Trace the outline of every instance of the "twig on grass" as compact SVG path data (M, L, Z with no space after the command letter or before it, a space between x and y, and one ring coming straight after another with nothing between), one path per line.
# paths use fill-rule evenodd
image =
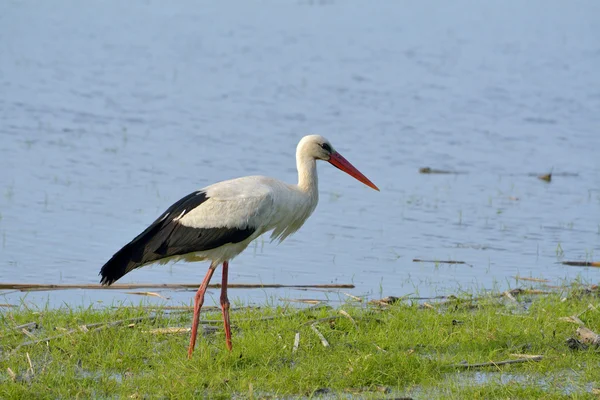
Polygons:
M114 321L106 323L100 323L88 325L83 325L89 330L90 326L95 328L90 331L97 332L103 330L107 328L121 325L125 323L130 323L128 324L140 322L146 320L151 321L160 317L157 315L152 316L140 317L133 318Z
M600 335L597 334L591 330L585 327L581 326L577 328L576 333L580 338L582 343L587 344L595 345L596 346L600 346Z
M560 316L559 321L568 322L577 324L581 326L585 325L583 321L576 315L572 315L574 316L561 317Z
M351 321L353 325L354 325L356 329L359 329L358 325L356 322L349 313L348 313L344 310L340 309L339 312L341 314Z
M359 302L362 302L363 300L363 299L357 296L355 296L351 294L344 292L340 292L350 298Z
M321 342L324 347L328 347L330 346L329 343L319 330L317 328L315 325L315 323L314 323L310 325L310 327L316 334L319 338Z
M280 315L268 316L256 318L233 318L232 321L235 322L250 322L267 321L290 316L295 314L282 314ZM200 320L201 323L208 323L206 324L216 323L220 324L223 322L220 318L215 320Z
M20 325L10 328L11 330L6 334L11 335L13 335L17 333L21 333L29 337L34 337L32 333L27 329L29 328L33 329L38 327L36 322L31 322L29 323ZM0 335L0 338L7 336L5 335Z
M523 358L527 358L529 359L538 357L542 357L539 355L535 355L523 354L517 353L515 354L510 354L511 357Z
M516 303L518 303L518 302L515 298L510 291L506 291L502 293L502 297L503 296Z
M387 351L375 343L373 343L376 348L380 351L386 353Z
M535 356L530 356L513 360L507 360L494 362L494 361L490 362L471 364L464 363L454 364L449 365L449 367L456 368L463 368L467 369L472 368L479 368L493 366L499 366L504 365L521 363L537 361L541 361L543 358L542 354Z
M156 334L171 334L186 333L191 331L191 328L185 327L167 327L165 328L158 328L150 330L142 331L143 333Z
M21 332L22 333L26 336L30 338L34 338L34 335L26 329L22 327Z
M29 374L29 370L31 372L31 376L35 375L34 374L34 370L33 365L29 354L27 351L26 356L27 360L29 365L29 367L27 371Z
M583 327L585 324L579 317L586 313L587 312L592 310L596 310L597 311L596 307L591 304L588 304L588 307L584 310L577 314L570 316L564 317L560 317L559 320L561 321L575 323Z
M48 342L62 337L67 336L78 331L78 329L70 329L63 333L56 335L43 338L29 341L22 343L12 350L15 352L21 348L26 346L33 345L45 342Z
M303 325L314 325L323 322L330 322L337 319L341 318L340 314L335 316L333 316L322 318L315 320L308 321L302 324Z
M37 323L35 322L31 322L29 323L28 323L16 326L12 329L17 330L19 330L31 328L32 329L37 328Z
M76 329L71 329L60 334L39 339L31 340L20 344L11 351L5 358L5 360L9 358L22 348L28 346L46 342L67 336L79 331L88 332L88 331L95 332L111 327L117 326L126 323L139 322L145 320L153 320L159 317L156 315L153 316L141 317L119 320L110 322L89 324L80 326Z
M7 367L7 372L13 382L15 382L17 377L15 373L14 373L10 367Z
M293 346L292 351L293 354L297 352L299 346L300 338L300 332L296 332L295 335L294 342Z
M150 330L143 330L140 332L144 333L157 335L162 334L174 334L187 333L191 331L191 328L187 327L166 327L164 328L158 328ZM219 326L203 325L201 324L203 334L207 335L223 329L223 328ZM235 324L230 326L235 327ZM199 322L202 323L202 321Z

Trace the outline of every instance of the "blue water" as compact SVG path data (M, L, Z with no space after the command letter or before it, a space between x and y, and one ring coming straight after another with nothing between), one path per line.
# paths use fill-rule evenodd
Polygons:
M600 269L564 267L556 261L600 259L600 3L594 0L471 1L252 1L201 2L125 1L24 1L3 1L0 17L0 281L26 283L97 283L100 266L177 199L212 182L244 175L264 174L295 183L295 145L304 134L317 133L328 137L340 152L382 189L378 194L324 163L319 166L321 201L315 213L297 234L279 246L260 239L231 263L231 283L355 283L354 295L443 294L474 288L485 289L517 286L514 275L549 279L554 284L575 279L598 283ZM207 267L206 263L145 267L126 276L121 282L200 283ZM25 301L52 304L126 301L139 302L139 298L119 291L30 292ZM324 297L322 293L263 290L230 292L232 297L248 303L283 297ZM466 172L458 175L422 175L417 170L424 166ZM465 261L470 265L414 264L412 258ZM191 292L160 292L173 303L190 302ZM0 302L18 303L22 293L0 294ZM550 184L529 174L555 173Z

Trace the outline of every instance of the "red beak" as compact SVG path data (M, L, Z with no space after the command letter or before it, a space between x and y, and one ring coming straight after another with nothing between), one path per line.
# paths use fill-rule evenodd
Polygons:
M374 184L358 170L348 161L341 155L337 152L333 152L330 157L328 161L330 164L343 171L368 186L378 191L380 189Z

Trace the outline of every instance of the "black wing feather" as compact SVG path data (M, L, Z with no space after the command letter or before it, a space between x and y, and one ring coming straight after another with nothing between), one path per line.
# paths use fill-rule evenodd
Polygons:
M197 228L187 227L178 223L179 219L209 199L204 191L198 191L185 196L170 207L146 229L116 253L101 269L101 284L110 285L132 270L147 264L164 258L217 248L228 243L239 243L253 234L255 230L252 226L243 229L231 228Z

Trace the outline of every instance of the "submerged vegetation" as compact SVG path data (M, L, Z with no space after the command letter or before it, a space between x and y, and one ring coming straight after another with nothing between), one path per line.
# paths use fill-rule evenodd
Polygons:
M191 360L186 358L191 310L146 307L31 309L24 306L0 310L0 398L186 398L199 397L276 398L317 397L334 398L355 396L373 398L596 398L600 389L600 350L593 340L577 334L584 325L591 333L600 331L600 294L597 287L547 293L536 290L518 290L502 293L432 299L389 298L364 304L356 299L337 308L320 305L300 309L289 307L238 307L232 313L234 350L230 353L226 351L219 309L209 308L203 315L204 333Z

